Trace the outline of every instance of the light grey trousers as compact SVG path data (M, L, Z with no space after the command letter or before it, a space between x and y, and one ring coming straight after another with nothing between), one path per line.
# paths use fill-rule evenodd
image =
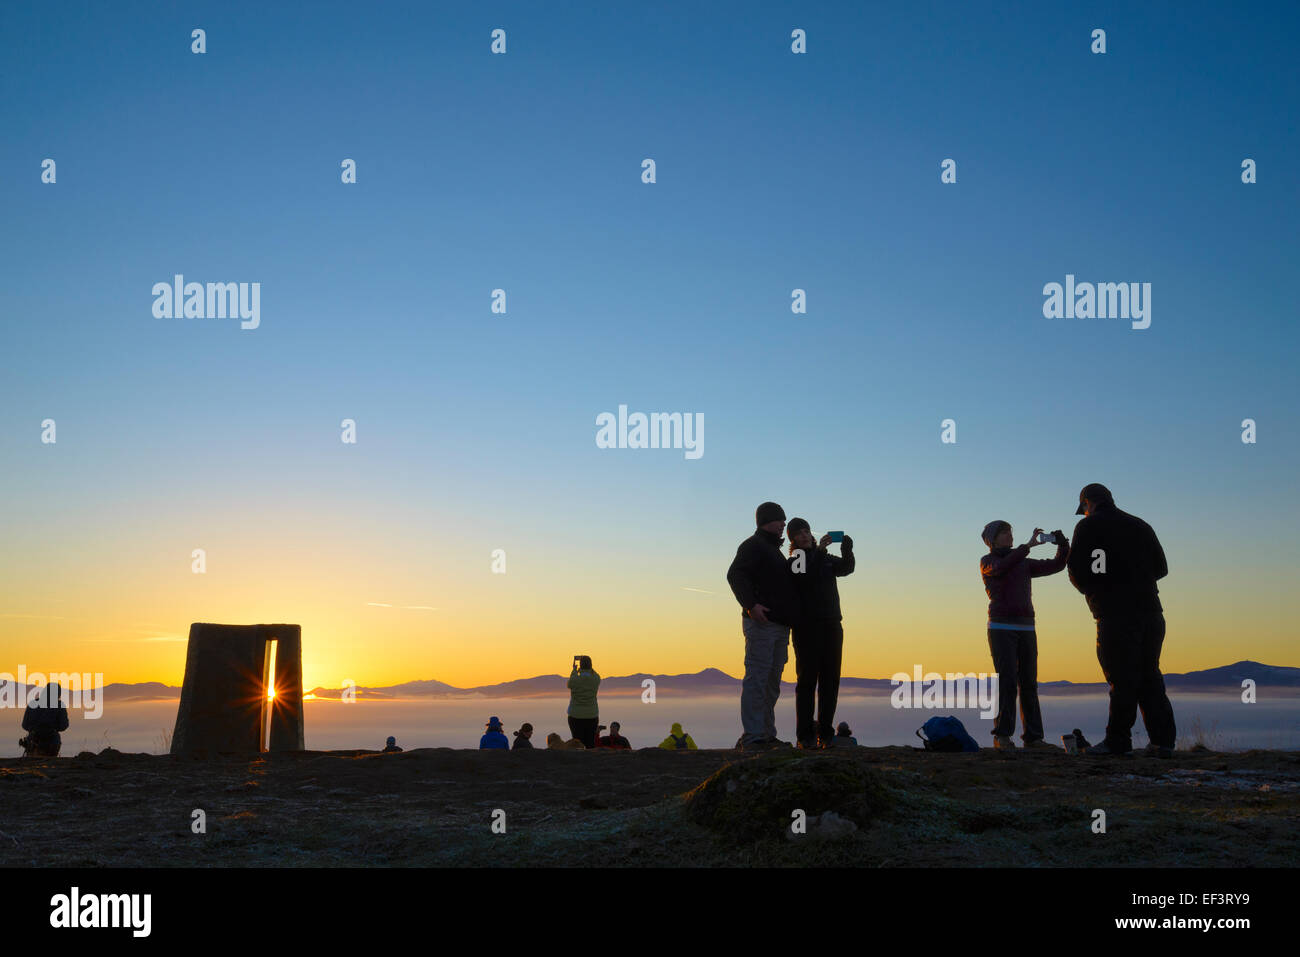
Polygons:
M742 744L765 738L776 739L775 705L780 692L780 681L787 660L790 630L789 626L773 623L761 624L746 616L742 616L742 628L745 640L744 671L741 694Z

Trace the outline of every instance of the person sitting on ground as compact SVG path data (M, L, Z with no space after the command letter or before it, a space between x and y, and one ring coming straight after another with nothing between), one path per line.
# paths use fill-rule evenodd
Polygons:
M598 725L594 735L594 749L610 748L608 736L602 736L599 732L606 730L608 726L602 725Z
M503 727L498 717L492 716L486 726L487 730L481 737L479 749L502 749L509 750L510 744L503 731Z
M402 752L404 749L397 745L394 736L389 736L386 741L386 745L381 753L389 753Z
M696 744L688 733L684 732L681 723L673 723L670 733L660 744L658 748L670 750L694 750L698 749Z
M534 748L530 741L533 731L533 726L529 723L525 722L518 731L513 732L515 739L513 745L513 749L517 750Z
M857 746L856 738L853 737L851 730L847 722L842 721L837 725L836 733L831 742L831 747L852 747Z
M29 697L22 722L22 729L29 733L18 742L24 749L24 757L57 757L61 748L61 733L69 728L68 713L61 700L61 687L56 683L51 682Z
M609 729L611 733L602 740L606 742L603 746L614 749L618 749L631 750L630 742L626 738L621 736L620 732L621 726L619 722L612 722Z

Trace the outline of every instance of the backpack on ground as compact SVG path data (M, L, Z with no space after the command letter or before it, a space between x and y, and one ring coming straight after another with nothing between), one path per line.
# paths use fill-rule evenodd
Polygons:
M980 750L979 746L965 729L960 720L953 716L941 717L937 716L928 720L916 733L923 742L925 750L945 752L971 752Z

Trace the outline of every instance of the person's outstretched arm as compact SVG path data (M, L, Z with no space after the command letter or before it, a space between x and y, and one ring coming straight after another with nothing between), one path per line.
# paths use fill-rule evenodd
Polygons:
M851 574L855 568L855 558L853 552L853 545L851 537L845 534L841 543L841 556L836 556L826 553L826 557L830 562L835 576L842 577ZM829 544L829 536L824 536L823 541Z
M1030 577L1040 577L1057 573L1065 568L1070 552L1069 543L1061 529L1054 532L1058 539L1057 551L1054 557L1050 559L1027 559L1026 563L1030 568Z

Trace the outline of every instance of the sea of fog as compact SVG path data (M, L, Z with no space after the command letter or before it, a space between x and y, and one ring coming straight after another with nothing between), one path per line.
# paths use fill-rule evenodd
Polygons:
M551 730L569 737L565 713L567 698L472 698L440 699L421 698L345 703L334 700L305 701L306 748L313 750L381 749L390 734L406 749L434 747L475 748L488 717L498 715L510 732L526 721L535 727L534 743L542 746ZM1200 740L1214 750L1300 749L1300 696L1268 698L1244 705L1237 694L1171 694L1182 749ZM681 722L701 748L732 748L740 734L738 697L669 698L661 694L656 703L643 703L638 696L610 696L601 699L601 724L617 720L634 748L658 745L674 721ZM63 736L63 757L110 746L124 752L165 753L175 721L177 700L107 704L98 720L85 719L80 711L70 711L71 726ZM835 720L848 721L860 745L920 745L914 731L934 714L956 714L982 746L991 745L992 719L981 718L979 710L895 710L887 693L841 696ZM1040 695L1047 739L1059 744L1061 735L1077 727L1094 743L1103 737L1108 698L1103 694ZM794 738L794 697L784 691L777 705L778 732L785 741ZM0 756L17 757L21 711L12 711L11 733L0 740ZM1140 717L1134 731L1135 747L1148 743Z

